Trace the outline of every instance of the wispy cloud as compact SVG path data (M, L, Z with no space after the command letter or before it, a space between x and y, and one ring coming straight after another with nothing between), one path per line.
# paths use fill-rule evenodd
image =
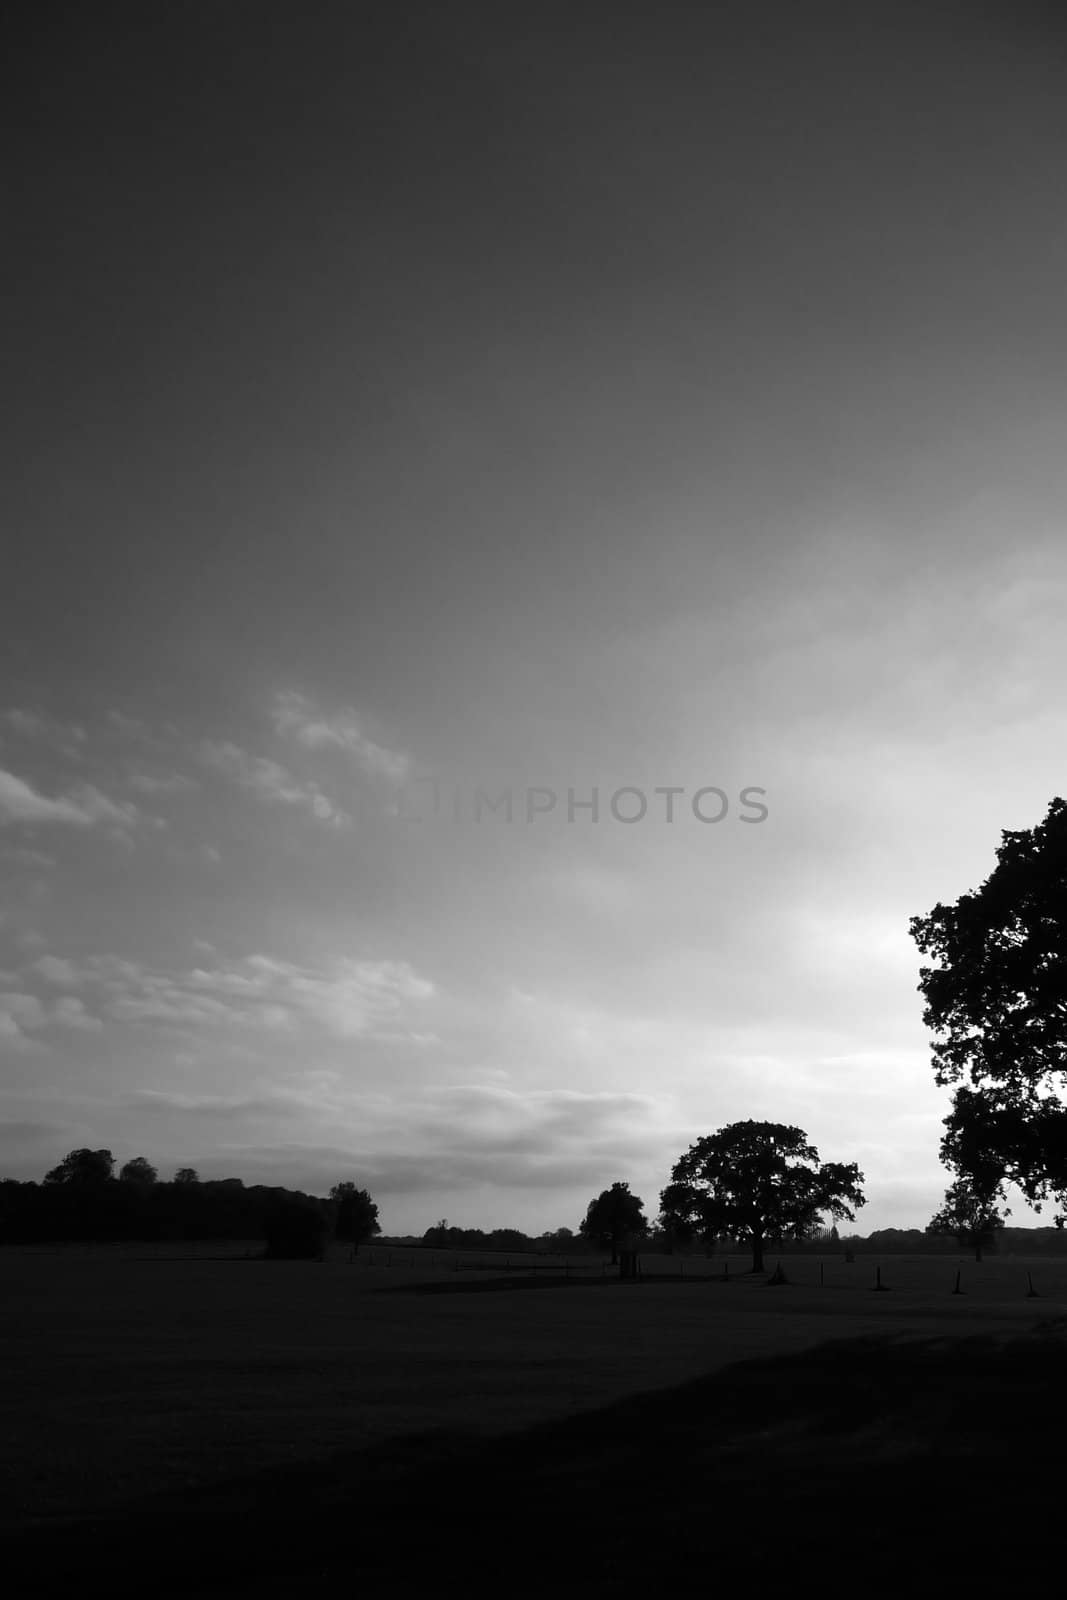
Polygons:
M21 992L0 992L0 1008L21 1032L27 1032L44 1025L46 1018L46 1013L39 999L32 994Z
M0 993L0 1035L15 1041L26 1040L29 1036L53 1025L88 1031L98 1030L102 1025L100 1019L91 1013L79 998L72 996L63 996L44 1002L34 994L21 991Z
M129 780L132 787L142 793L150 795L161 795L194 791L198 786L193 778L177 773L157 775L139 772L132 775Z
M96 989L103 1014L116 1021L169 1024L177 1027L230 1026L281 1029L309 1026L339 1038L361 1037L395 1025L410 1009L415 1011L436 993L435 986L404 961L343 959L322 971L256 953L237 963L167 973L115 956L95 956L81 964L50 954L37 959L30 970L52 985ZM72 997L54 1007L52 1017L82 1027L83 1004ZM26 995L34 1008L41 1003Z
M411 762L408 755L375 742L367 736L355 711L348 707L328 714L304 696L294 692L278 694L274 706L274 723L278 732L294 739L305 748L313 750L334 749L346 753L364 774L400 783L408 774Z
M74 1029L86 1031L96 1031L102 1027L101 1019L88 1011L83 1001L78 997L66 995L57 1000L52 1010L50 1020L59 1025Z
M352 819L326 795L316 783L298 778L284 766L270 759L253 755L232 742L203 741L200 746L200 758L212 770L269 802L302 809L319 821L338 826L347 825Z
M6 710L0 720L20 738L44 745L70 758L80 759L85 753L88 737L85 728L75 723L59 721L34 711L16 707Z
M111 824L124 829L135 825L138 819L138 809L131 804L114 802L92 785L82 785L55 798L46 797L25 780L6 770L0 770L0 823L64 824L80 827L90 827L97 824Z
M57 866L56 858L33 848L16 846L0 850L0 859L17 867L45 870L51 870Z
M306 1083L298 1089L262 1083L249 1095L221 1096L167 1092L141 1097L145 1109L184 1116L216 1150L203 1167L261 1182L266 1171L303 1188L321 1189L342 1175L356 1173L382 1198L458 1194L480 1185L506 1193L521 1191L552 1192L582 1186L592 1191L639 1167L661 1165L664 1147L673 1149L685 1140L674 1124L672 1102L648 1095L556 1089L523 1092L476 1084L439 1086L407 1098L402 1109L387 1099L332 1081ZM220 1116L261 1142L219 1146L215 1130ZM307 1131L304 1144L274 1142L297 1118ZM656 1195L650 1188L642 1197L654 1211Z
M33 963L33 970L40 974L48 983L63 987L76 986L83 980L83 975L71 960L46 953Z
M260 955L249 957L247 964L260 988L287 1007L300 1011L308 1020L316 1021L340 1037L359 1036L398 1017L409 1003L427 1000L435 994L434 984L418 975L406 961L342 959L326 974ZM196 975L213 982L218 974Z

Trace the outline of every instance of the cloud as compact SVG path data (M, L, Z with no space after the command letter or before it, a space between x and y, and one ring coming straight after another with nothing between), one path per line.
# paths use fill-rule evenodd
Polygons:
M410 771L410 759L406 754L375 743L364 732L355 712L348 708L328 715L302 695L288 691L275 697L274 721L277 732L290 737L309 750L336 749L349 755L364 774L400 783Z
M162 1113L174 1113L193 1117L202 1116L211 1120L221 1117L244 1117L267 1110L291 1115L291 1107L286 1104L286 1097L279 1095L274 1096L189 1094L177 1092L145 1089L136 1091L130 1102L134 1108Z
M73 986L82 981L83 975L70 960L47 954L38 959L33 965L35 970L48 982L61 986Z
M74 996L65 995L59 998L53 1007L50 1020L59 1025L83 1031L98 1031L102 1026L101 1020L88 1012L82 1000Z
M19 1031L25 1032L44 1025L47 1019L43 1006L37 997L23 992L0 993L0 1009L16 1026Z
M21 708L11 708L3 714L3 721L21 738L45 745L71 758L79 759L83 756L87 740L86 730L77 724L60 722L38 713Z
M43 1006L35 996L24 992L5 992L0 995L0 1039L10 1046L21 1050L35 1051L41 1048L33 1036L47 1021Z
M150 741L152 736L148 726L141 720L114 709L108 711L108 721L116 731L128 739L135 740Z
M666 1150L676 1154L684 1141L672 1122L672 1103L649 1095L552 1089L518 1092L476 1083L410 1090L402 1103L349 1084L342 1075L317 1072L294 1084L260 1084L250 1093L229 1095L140 1090L134 1100L144 1110L187 1118L200 1150L211 1149L202 1166L254 1182L283 1181L314 1190L354 1172L381 1197L467 1191L474 1187L547 1193L570 1187L592 1192L636 1171L666 1169ZM300 1125L304 1142L272 1143L271 1135ZM235 1143L221 1147L213 1133L221 1118L232 1129ZM642 1196L653 1211L655 1198L651 1190Z
M199 787L194 780L182 774L176 773L157 775L136 772L129 780L132 787L145 794L153 795L188 792Z
M191 975L194 985L214 992L242 996L253 993L322 1026L339 1037L357 1037L398 1017L408 1003L429 999L435 992L433 984L417 975L407 962L342 959L326 974L257 954L248 958L243 972L198 970Z
M110 823L124 828L134 825L138 819L138 812L133 805L115 803L93 786L83 785L55 799L44 796L23 779L6 770L0 770L0 823L63 824L84 827Z
M96 1031L102 1026L100 1019L90 1013L81 999L74 996L61 996L47 1004L31 993L19 991L0 994L0 1033L12 1038L27 1035L50 1026L59 1026L86 1031ZM58 966L68 965L59 961Z
M15 1019L4 1007L2 998L0 998L0 1038L5 1038L11 1041L19 1041L22 1037L22 1031Z
M273 760L252 755L232 742L204 741L200 747L201 758L208 767L267 801L303 809L317 820L337 826L347 825L352 819L323 793L316 783L299 779L286 768Z
M250 1182L284 1182L318 1192L345 1175L355 1175L378 1198L458 1195L480 1189L551 1196L571 1189L587 1197L620 1177L667 1168L667 1152L675 1155L685 1142L672 1122L672 1104L648 1095L555 1089L521 1092L485 1085L451 1085L411 1092L401 1104L333 1082L321 1082L296 1092L274 1088L246 1098L165 1094L150 1097L157 1110L179 1111L203 1125L202 1137L213 1153L197 1160L198 1169L243 1176ZM306 1131L304 1142L270 1143L275 1124L290 1128L298 1120ZM211 1133L220 1115L245 1140L221 1147ZM649 1187L638 1191L650 1215L655 1212L657 1196ZM490 1201L482 1217L495 1215Z
M256 953L237 964L172 973L154 972L141 965L113 956L92 958L87 976L102 989L106 1014L119 1021L168 1023L179 1026L218 1025L282 1029L301 1023L339 1038L361 1037L392 1024L435 994L434 984L418 975L407 962L342 959L323 972Z
M57 863L55 858L35 849L24 847L9 847L0 852L0 859L17 866L45 870L50 870L56 867Z

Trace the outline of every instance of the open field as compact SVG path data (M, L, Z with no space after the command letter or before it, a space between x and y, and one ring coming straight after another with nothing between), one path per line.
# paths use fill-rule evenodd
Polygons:
M304 1484L309 1506L344 1497L345 1482L382 1486L401 1465L409 1515L418 1474L475 1472L483 1499L499 1475L472 1464L471 1452L511 1451L512 1471L528 1459L508 1438L555 1439L555 1430L595 1429L610 1416L615 1461L622 1435L653 1431L676 1410L683 1386L697 1384L705 1430L737 1425L761 1413L760 1437L770 1438L804 1389L781 1363L805 1358L823 1386L812 1415L826 1415L828 1397L868 1394L893 1353L933 1339L945 1359L945 1341L979 1335L1000 1343L1067 1316L1067 1258L1034 1260L939 1257L826 1258L821 1286L817 1257L784 1257L789 1285L771 1289L736 1257L724 1282L722 1261L687 1260L684 1283L662 1275L679 1269L670 1258L647 1258L645 1279L628 1285L575 1257L570 1279L477 1261L394 1250L390 1260L351 1262L342 1250L323 1263L271 1263L245 1256L246 1247L185 1246L0 1252L4 1313L3 1502L6 1531L21 1530L17 1548L61 1550L65 1527L81 1549L86 1536L71 1519L97 1519L104 1540L109 1517L156 1500L164 1516L183 1503L194 1526L237 1495L244 1516L290 1480ZM819 1354L827 1341L866 1340L862 1378L850 1377L847 1358ZM983 1427L981 1386L970 1385L971 1429ZM780 1456L780 1439L745 1460L767 1468ZM732 1363L769 1362L742 1378ZM872 1290L876 1263L890 1292ZM541 1444L543 1460L555 1461L558 1446ZM950 1293L959 1266L965 1295ZM1026 1298L1028 1270L1041 1298ZM749 1394L741 1420L735 1397ZM656 1492L645 1483L637 1503Z

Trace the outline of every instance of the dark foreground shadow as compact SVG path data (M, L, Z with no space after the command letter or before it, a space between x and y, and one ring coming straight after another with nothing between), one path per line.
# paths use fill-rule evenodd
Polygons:
M132 1581L148 1585L153 1595L238 1596L422 1596L453 1587L466 1596L659 1595L687 1585L707 1592L728 1581L759 1592L851 1588L887 1595L906 1585L918 1595L963 1583L986 1595L1043 1566L1061 1536L1063 1447L1067 1434L1067 1330L1061 1321L1010 1343L989 1338L835 1342L788 1358L739 1364L678 1388L634 1397L600 1410L495 1440L437 1433L394 1442L359 1454L136 1504L108 1520L25 1532L6 1542L0 1574L18 1593L96 1592Z

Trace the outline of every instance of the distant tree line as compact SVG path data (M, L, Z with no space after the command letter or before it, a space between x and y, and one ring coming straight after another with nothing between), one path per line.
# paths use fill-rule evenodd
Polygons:
M73 1151L39 1183L0 1179L0 1244L29 1244L49 1242L168 1241L263 1239L266 1254L281 1257L312 1257L320 1254L331 1237L357 1245L379 1233L378 1208L368 1193L351 1182L337 1183L325 1199L277 1186L246 1185L239 1178L201 1181L194 1168L179 1168L171 1181L160 1181L156 1169L142 1156L126 1162L115 1177L115 1159L109 1149Z
M497 1228L486 1231L478 1228L466 1228L450 1225L446 1219L441 1219L419 1236L408 1236L395 1242L427 1247L432 1249L522 1253L570 1253L582 1245L569 1228L564 1227L535 1236L514 1228Z

